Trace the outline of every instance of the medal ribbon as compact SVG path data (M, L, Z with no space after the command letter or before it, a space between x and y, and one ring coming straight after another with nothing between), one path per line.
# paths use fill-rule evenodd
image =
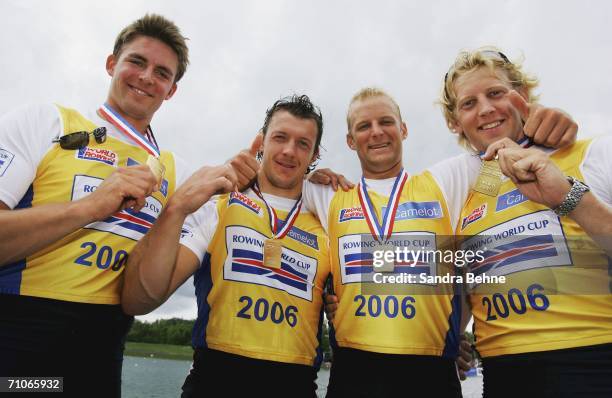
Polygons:
M159 158L160 154L159 148L150 128L151 127L147 127L147 135L151 137L151 141L139 132L107 103L104 103L98 110L99 114L106 120L148 153L154 157Z
M282 239L289 231L293 225L299 214L301 209L302 203L302 199L301 195L292 208L288 214L286 219L283 224L281 228L279 228L279 220L277 215L274 209L267 203L262 194L257 183L251 188L264 203L268 211L269 220L273 236L272 239Z
M525 136L525 137L520 140L516 142L520 147L524 148L528 148L534 145L534 143L530 137ZM485 153L484 151L479 153L479 157L482 159Z
M383 217L382 225L380 224L368 193L364 177L362 176L358 189L358 195L365 219L372 235L379 243L385 243L391 236L395 219L396 212L399 204L399 200L404 186L408 179L408 173L402 168L399 174L396 178L387 205L387 210Z

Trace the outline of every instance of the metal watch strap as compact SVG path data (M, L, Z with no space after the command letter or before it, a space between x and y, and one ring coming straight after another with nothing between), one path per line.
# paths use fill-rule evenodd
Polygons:
M575 209L585 193L591 189L587 185L580 181L568 175L567 179L572 185L570 190L561 204L553 210L557 215L561 216L565 216Z

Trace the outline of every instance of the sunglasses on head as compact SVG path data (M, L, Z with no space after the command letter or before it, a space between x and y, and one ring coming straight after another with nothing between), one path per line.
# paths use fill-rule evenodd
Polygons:
M70 150L81 149L88 145L90 139L90 135L94 135L95 141L99 144L106 142L106 127L98 127L91 132L83 131L76 132L62 136L53 140L54 143L58 142L62 149Z
M489 50L479 51L481 55L491 59L497 60L502 62L505 64L512 64L505 54L499 51ZM448 75L452 72L454 68L454 63L445 75L444 80L444 90L447 98L449 95L446 86L447 78L448 80Z

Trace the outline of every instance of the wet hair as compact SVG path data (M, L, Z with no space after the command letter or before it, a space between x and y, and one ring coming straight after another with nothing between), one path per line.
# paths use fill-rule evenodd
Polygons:
M270 123L274 114L280 111L286 111L296 118L315 121L317 128L317 135L314 148L314 154L316 154L316 160L307 168L306 175L315 168L317 162L320 158L319 153L321 140L323 132L323 120L321 112L319 108L311 102L310 98L306 95L302 95L293 94L293 95L284 97L278 100L266 112L266 116L261 131L265 137Z
M154 14L146 14L145 16L133 22L122 30L116 38L113 50L113 55L118 58L125 45L129 43L138 37L143 36L150 37L159 40L169 46L177 55L178 63L176 74L174 78L175 83L181 79L185 72L189 63L188 48L186 42L187 38L182 35L178 27L171 21L160 15Z

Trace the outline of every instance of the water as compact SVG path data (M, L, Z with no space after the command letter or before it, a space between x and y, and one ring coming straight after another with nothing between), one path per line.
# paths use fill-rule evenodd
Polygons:
M181 387L188 373L191 363L190 361L185 361L150 358L144 358L125 356L123 366L122 398L157 398L180 397Z
M158 398L179 397L182 385L191 365L191 361L184 361L150 358L140 358L125 356L123 367L123 398ZM482 377L471 377L462 383L463 398L480 398L482 394ZM329 370L321 369L317 382L319 386L316 394L320 397L324 397L329 378Z

